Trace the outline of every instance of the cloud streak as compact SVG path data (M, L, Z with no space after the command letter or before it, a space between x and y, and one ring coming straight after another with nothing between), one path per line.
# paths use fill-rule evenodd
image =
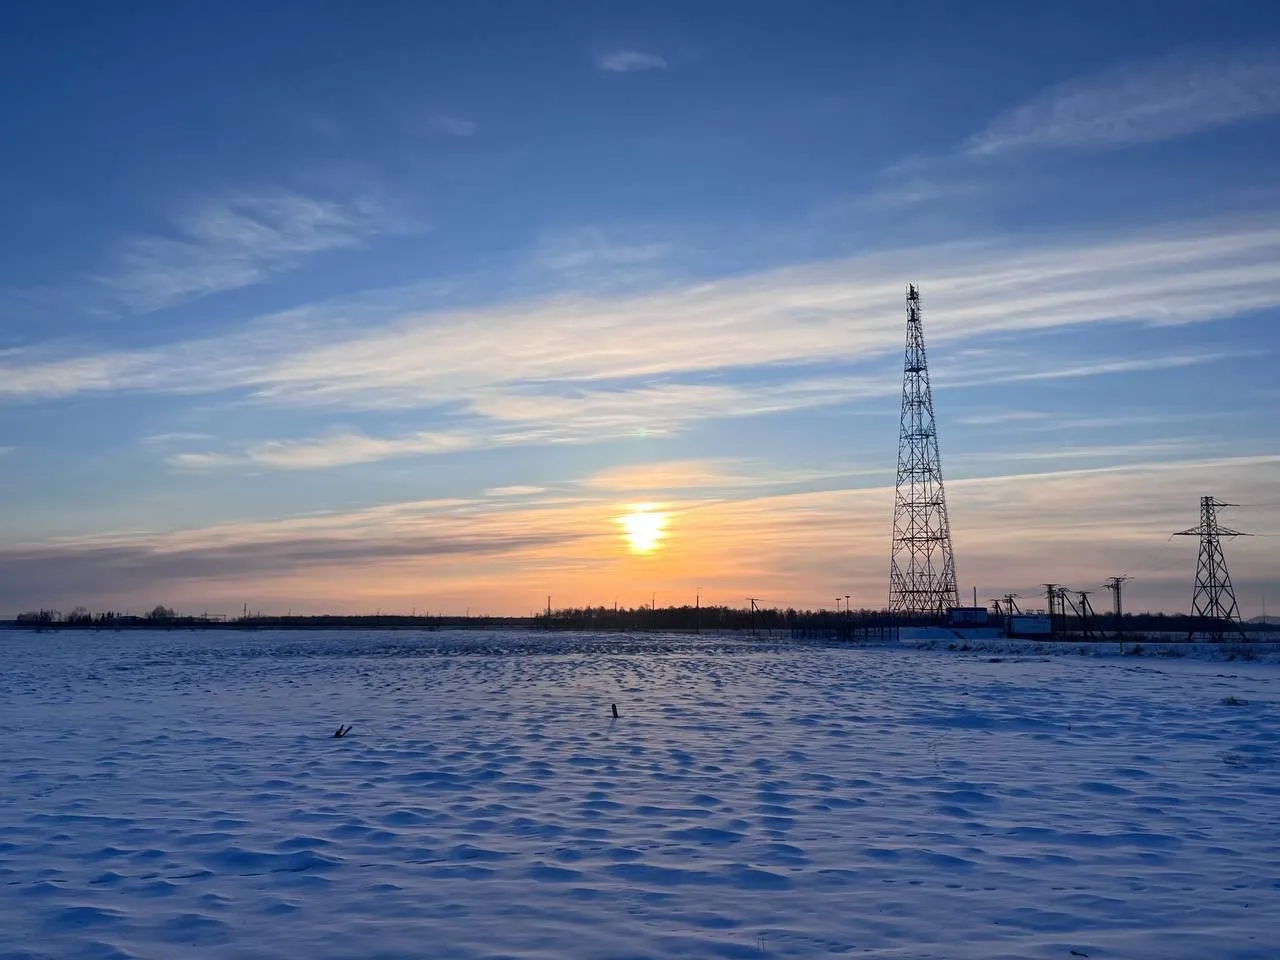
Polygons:
M941 306L929 316L930 342L1093 323L1198 321L1280 305L1280 230L1263 227L1231 230L1216 226L1181 235L1099 241L1015 251L1003 245L947 247L794 268L647 295L611 297L566 296L539 303L501 305L453 314L409 315L376 331L283 356L252 378L257 397L277 403L378 408L436 404L467 396L483 412L517 416L533 391L526 385L562 383L598 393L607 381L685 378L765 366L781 369L823 361L857 361L901 350L901 276L928 276L925 297ZM722 387L687 382L681 387L690 403L708 402ZM537 401L555 408L557 397ZM676 388L652 388L664 396Z
M580 484L588 489L613 494L638 494L683 490L754 486L767 481L735 469L735 461L721 460L687 459L663 461L656 463L626 465L600 471L584 479Z
M342 311L343 321L260 322L211 340L184 341L144 350L85 355L59 344L0 354L0 397L46 397L107 390L204 392L231 387L250 389L260 400L303 405L332 403L373 409L449 402L483 387L558 382L586 384L832 360L857 360L901 349L902 277L923 277L930 341L937 344L991 334L1119 322L1180 323L1222 318L1280 305L1280 228L1208 223L1151 235L1077 238L1071 243L977 242L878 254L695 284L654 293L613 296L566 295L451 312L414 312L411 302L390 322L361 317L358 303Z
M536 496L545 492L545 488L531 485L511 485L507 486L490 488L484 492L485 497L498 498L520 498Z
M293 268L308 256L330 250L354 247L389 226L386 214L368 197L344 204L282 191L254 195L244 194L206 203L179 219L171 235L136 236L125 241L118 257L117 269L101 280L116 299L135 311L148 312L196 298L255 284L271 275Z
M996 118L989 126L966 143L966 152L976 157L989 157L1031 149L1102 149L1167 140L1214 128L1280 113L1280 51L1272 49L1236 51L1188 51L1153 62L1123 65L1061 84Z
M464 434L429 431L422 431L394 438L375 437L356 431L345 431L305 440L273 440L252 445L240 453L176 453L169 458L170 464L181 469L200 470L234 466L246 466L288 470L324 468L364 463L409 456L455 452L474 446L476 440Z
M572 294L451 311L417 312L413 292L362 303L321 305L258 321L214 339L183 341L140 350L90 354L60 343L0 353L0 398L27 400L116 391L200 394L229 392L258 405L325 410L419 410L429 431L378 438L346 430L310 439L281 439L237 450L183 453L174 463L189 470L245 465L275 469L307 468L483 446L592 441L627 435L677 433L700 421L765 414L895 395L901 384L893 359L901 352L902 277L924 277L929 340L936 349L963 342L970 347L963 365L934 371L938 388L1021 380L1080 378L1183 367L1236 355L1217 353L1075 358L1041 352L1015 364L973 353L987 336L1104 324L1198 322L1280 306L1280 230L1266 225L1204 223L1162 233L1080 238L1061 243L991 241L876 254L634 294Z
M398 458L498 447L593 443L618 437L672 437L701 422L775 414L898 395L901 388L900 376L815 376L797 368L790 379L772 385L664 384L618 387L575 386L569 392L544 386L515 391L477 392L451 432L424 431L393 437L373 437L353 432L337 432L317 438L266 441L233 453L207 452L179 453L168 458L172 466L193 471L238 467L265 469L312 469ZM1041 370L1012 370L1007 366L967 366L962 374L934 377L936 390L1169 369L1237 355L1208 353L1196 356L1179 355L1108 361Z
M626 73L666 69L669 63L662 56L652 53L628 49L623 49L600 55L596 61L597 68L607 72Z

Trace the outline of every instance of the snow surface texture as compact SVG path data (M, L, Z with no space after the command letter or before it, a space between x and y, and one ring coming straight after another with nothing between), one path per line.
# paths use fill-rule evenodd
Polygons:
M1105 658L1006 658L938 651L790 646L724 639L455 634L146 633L0 634L4 738L0 750L0 958L719 958L854 956L922 958L1274 958L1280 955L1280 725L1280 667L1271 664ZM340 721L355 724L348 738L332 738Z

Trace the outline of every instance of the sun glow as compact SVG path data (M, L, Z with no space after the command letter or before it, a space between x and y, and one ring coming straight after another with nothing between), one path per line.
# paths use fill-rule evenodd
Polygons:
M664 539L668 518L666 513L653 510L650 504L640 504L632 508L630 513L618 518L620 524L628 541L631 552L639 554L647 554L656 550Z

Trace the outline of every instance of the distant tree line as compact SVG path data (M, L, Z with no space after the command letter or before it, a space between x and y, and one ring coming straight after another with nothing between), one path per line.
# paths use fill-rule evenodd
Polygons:
M80 605L64 616L60 611L43 609L21 613L16 620L18 625L42 627L231 627L256 629L277 628L404 627L436 628L451 627L528 627L537 629L607 631L785 630L791 628L886 620L887 613L866 610L836 612L773 608L735 608L727 606L622 607L589 607L557 609L530 617L463 616L374 614L370 615L267 615L248 612L237 618L182 615L172 608L160 604L143 616L109 611L95 614ZM895 618L899 623L932 622L926 619L906 620Z
M629 607L584 606L555 609L529 617L513 617L373 614L369 615L268 615L248 612L237 618L203 615L184 615L160 603L143 615L124 614L110 610L96 614L79 605L66 614L46 608L18 614L15 625L34 628L173 629L229 628L240 629L328 629L361 628L443 629L528 628L551 630L670 632L733 631L788 632L798 635L870 635L868 631L917 626L946 625L943 617L890 615L886 610L865 609L837 611L771 607L737 608L724 605L703 606ZM1187 614L1142 613L1126 614L1119 625L1110 613L1099 613L1087 622L1073 615L1058 621L1054 627L1058 635L1107 637L1186 633L1204 624ZM1280 623L1245 623L1248 633L1280 632ZM989 626L1002 627L1001 620L993 615Z
M556 609L533 617L533 624L540 628L609 631L644 631L755 630L778 631L855 623L880 622L889 619L886 612L866 609L850 611L810 610L772 607L738 608L721 605L705 606L684 605L660 608L648 607L620 608L600 606ZM900 618L894 619L901 624L909 622Z
M181 619L175 609L162 605L158 605L143 616L126 615L111 611L94 614L83 606L77 606L64 616L61 611L45 609L20 613L16 618L15 622L20 625L47 625L62 624L74 626L110 625L119 622L137 622L166 623Z

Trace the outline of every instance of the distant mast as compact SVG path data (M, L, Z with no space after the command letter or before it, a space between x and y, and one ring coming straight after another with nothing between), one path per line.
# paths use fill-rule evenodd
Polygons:
M892 613L921 616L943 615L951 607L959 607L958 590L921 318L919 289L912 283L907 288L907 326L890 572L889 607Z

